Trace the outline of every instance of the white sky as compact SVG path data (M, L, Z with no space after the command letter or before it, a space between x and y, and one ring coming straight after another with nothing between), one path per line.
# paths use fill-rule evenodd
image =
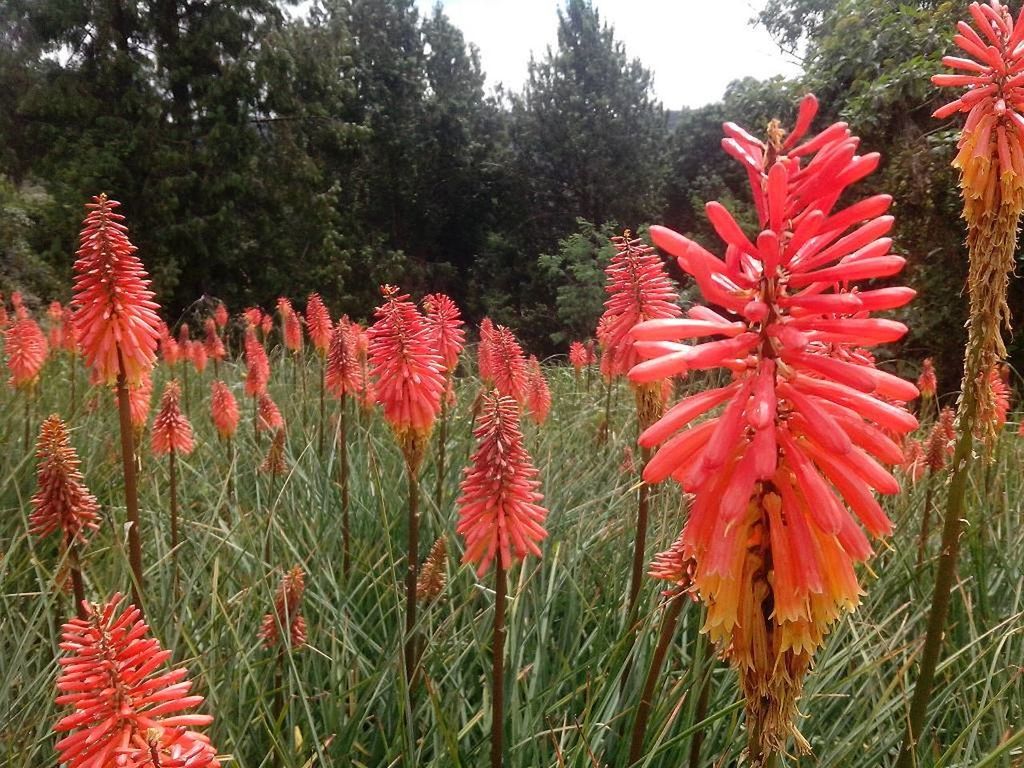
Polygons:
M797 75L800 66L780 52L765 29L748 24L764 0L593 0L604 22L609 22L631 58L639 58L654 74L654 90L666 107L700 106L720 99L730 81L747 76L764 79L777 74ZM558 0L440 0L449 18L463 33L468 42L477 44L489 84L503 83L507 89L518 90L525 81L530 54L541 59L548 46L556 43ZM416 0L422 15L429 13L437 0Z

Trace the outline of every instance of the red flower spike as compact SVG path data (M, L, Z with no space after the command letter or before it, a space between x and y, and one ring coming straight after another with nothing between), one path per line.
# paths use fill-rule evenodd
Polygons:
M474 435L477 441L477 449L465 471L458 502L459 520L456 531L465 537L466 547L463 563L476 563L478 576L482 576L497 557L505 569L509 568L515 560L523 558L528 554L541 555L538 543L548 535L543 526L548 511L538 504L543 498L537 491L540 485L536 477L538 472L525 448L519 425L519 408L512 398L493 392L484 395Z
M193 431L190 422L180 409L180 388L176 380L171 380L165 385L158 413L153 424L151 439L151 447L154 455L163 455L172 452L183 455L188 455L193 451L194 445Z
M599 322L599 341L603 349L602 370L607 377L625 376L641 359L634 348L634 340L629 332L642 321L680 317L682 313L676 302L677 294L659 255L640 240L632 237L628 229L624 236L611 238L617 251L606 268L607 283L605 289L609 296L605 304L606 309Z
M402 441L404 436L425 438L431 430L441 407L441 397L445 388L442 358L433 350L429 330L423 318L407 295L399 294L398 289L390 285L381 288L385 303L375 310L376 321L369 330L369 358L378 402L383 406L385 418Z
M60 320L62 329L61 332L61 348L73 355L77 354L79 345L76 331L73 322L73 313L70 307L63 307Z
M980 213L991 201L991 188L998 185L1003 199L1020 199L1024 192L1024 55L1020 45L1024 37L1024 24L1014 22L1008 8L996 0L990 4L972 3L969 9L981 36L969 24L960 22L954 41L969 58L943 57L943 63L959 73L934 75L931 80L936 86L966 88L962 96L938 109L933 116L944 119L958 112L967 113L966 124L958 145L959 151L953 164L963 173L962 182L969 216Z
M484 317L480 325L480 339L477 352L478 373L485 386L492 386L494 379L493 372L492 353L494 334L494 325L489 317Z
M325 372L325 385L328 392L337 399L347 396L358 396L362 388L362 367L360 363L356 339L347 316L343 316L334 328L330 343Z
M101 194L86 205L88 211L80 237L81 243L74 266L74 325L85 360L99 382L110 385L117 380L120 355L128 385L137 384L154 363L160 326L157 310L147 273L128 238L123 216L115 211L121 204Z
M318 352L322 355L327 355L333 334L333 322L329 312L318 293L312 293L308 298L306 310L306 324L311 341Z
M265 349L256 336L255 330L251 327L246 332L244 343L245 362L247 367L247 374L245 382L245 394L250 397L257 397L266 392L267 386L269 382L270 370L269 362Z
M277 308L282 318L283 330L282 330L285 346L290 352L298 352L302 350L303 344L303 338L301 320L295 311L289 299L281 297L277 300Z
M218 332L218 326L215 318L207 318L204 324L205 335L204 344L206 355L211 358L219 362L223 360L226 356L226 348ZM223 307L222 303L219 307Z
M273 612L264 615L258 635L266 648L272 648L286 644L293 649L299 649L305 646L307 641L307 631L306 622L301 613L301 603L305 586L305 577L301 566L296 565L284 575L276 593Z
M61 349L64 345L64 328L61 322L63 309L59 301L52 301L48 307L47 312L48 325L47 336L49 347L54 350Z
M495 325L490 337L488 351L490 371L494 387L500 394L511 397L521 405L525 405L527 396L528 374L525 355L519 342L511 330L501 325Z
M26 316L15 321L4 333L5 342L6 364L11 374L9 384L18 389L29 389L35 386L48 354L49 348L45 335L34 320Z
M762 736L761 752L779 752L791 734L802 751L808 747L793 725L801 685L814 653L839 615L856 607L861 593L853 566L872 554L862 526L874 536L888 535L892 526L871 492L897 492L898 484L883 467L902 455L887 433L903 435L918 425L902 404L918 394L914 386L878 369L863 347L894 340L906 332L901 324L870 317L870 310L905 304L909 291L896 289L863 303L854 281L892 275L904 260L889 254L887 195L833 210L848 186L874 168L878 158L856 156L857 141L841 123L799 143L773 122L765 143L732 126L723 146L746 165L763 231L750 238L722 205L708 204L708 216L726 246L723 260L670 229L651 227L652 239L692 275L707 301L724 309L723 314L696 306L685 318L645 321L632 330L636 353L650 360L636 364L628 375L634 383L652 382L690 370L723 367L732 372L734 384L683 399L640 436L642 446L661 445L643 473L647 483L674 477L695 497L676 557L694 560L693 583L709 610L705 628L740 673L751 727ZM804 101L796 133L804 132L813 114L814 102ZM606 324L603 337L615 338Z
M263 392L259 397L258 406L258 427L260 431L271 431L276 432L284 427L284 421L279 409L276 404L267 392Z
M593 349L578 341L574 341L570 344L568 357L570 363L577 372L580 372L588 366L595 362Z
M59 416L51 415L42 424L36 445L37 467L37 490L31 500L33 510L29 519L30 533L42 538L60 530L65 541L77 540L84 541L86 531L95 530L99 528L99 504L86 486L79 468L80 462L76 452L71 444L67 428Z
M441 356L446 372L450 374L457 367L460 355L465 344L465 332L462 327L464 323L459 310L454 301L445 294L438 293L425 296L422 303L426 325L435 351Z
M536 357L531 355L527 363L526 400L526 406L534 422L539 425L546 421L551 407L551 394L546 380Z
M217 327L222 329L228 324L229 316L226 306L222 301L218 301L213 314L213 318Z
M197 373L201 374L204 372L208 362L208 356L207 349L204 342L194 341L189 341L188 350L189 357Z
M917 388L923 398L932 398L936 395L937 387L937 380L932 358L926 358L923 362L922 367L922 371L917 381Z
M75 619L63 625L57 706L70 706L73 711L54 724L55 732L70 732L56 743L60 763L68 768L97 768L101 766L200 768L219 768L216 752L205 735L191 729L210 725L212 716L189 713L204 701L202 696L188 695L191 687L186 668L158 671L171 656L149 632L139 610L130 604L122 607L124 599L119 593L104 605L86 605L86 619Z
M237 430L240 417L237 401L230 389L223 381L215 380L211 386L211 418L220 437L224 439L231 439Z
M264 316L262 310L256 307L249 307L243 311L243 316L249 329L258 330L262 328L263 318Z
M135 386L129 387L128 391L130 422L138 434L145 426L148 420L151 403L153 386L150 373L148 371Z

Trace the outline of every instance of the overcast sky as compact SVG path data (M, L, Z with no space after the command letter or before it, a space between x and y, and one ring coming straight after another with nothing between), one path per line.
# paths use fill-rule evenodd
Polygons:
M749 75L762 79L778 74L798 75L799 66L781 53L765 30L748 23L765 0L593 0L603 19L613 25L617 39L624 41L629 57L638 57L654 74L654 90L666 107L699 106L720 99L730 81ZM447 15L471 43L477 44L490 85L501 83L516 91L524 83L531 51L538 59L556 39L558 0L441 0ZM428 14L437 0L417 0L421 13Z

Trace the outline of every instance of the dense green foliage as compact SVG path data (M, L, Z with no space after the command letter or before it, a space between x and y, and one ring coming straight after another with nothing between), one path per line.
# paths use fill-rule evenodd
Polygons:
M449 586L438 601L421 610L427 681L418 693L420 747L408 747L401 668L405 490L401 454L379 413L350 418L353 533L353 573L343 576L336 453L316 451L316 362L308 361L295 387L291 360L274 351L271 391L289 424L287 475L274 479L255 471L269 443L256 447L247 402L233 453L218 439L208 416L211 370L187 378L186 410L197 432L197 451L179 461L182 543L181 595L175 599L169 543L167 463L141 443L141 491L149 618L157 636L188 668L216 721L209 731L216 746L240 768L271 767L275 743L283 746L283 766L416 766L476 768L486 764L490 723L488 689L492 580L458 564L463 545L454 533L456 484L470 449L469 423L478 380L460 376L449 436L444 504L436 507L432 491L423 495L422 557L436 536L447 535ZM604 393L575 383L568 367L547 367L554 396L551 418L541 429L527 423L526 442L537 463L550 516L541 557L510 571L507 713L509 768L626 768L626 754L618 735L628 728L664 612L659 583L644 579L634 676L622 692L618 680L628 650L625 611L636 499L634 474L622 470L624 451L635 439L633 400L620 384L614 396L610 442L595 442ZM1007 428L997 465L974 491L954 607L928 727L936 739L925 748L930 768L1018 766L1024 718L1024 680L1021 676L1024 542L1020 465L1024 441ZM858 611L838 623L808 680L800 725L815 755L783 766L870 768L889 765L899 745L939 547L934 523L925 563L917 565L917 536L928 483L921 481L887 503L898 532L861 573L867 593ZM53 597L61 568L56 542L28 535L26 510L35 486L35 462L21 444L23 396L0 389L0 537L0 764L14 768L53 765L55 619L70 609L68 597ZM128 586L116 411L107 388L79 389L76 409L70 402L66 355L49 362L32 415L33 432L44 414L57 410L68 418L87 482L102 504L103 523L84 553L87 595L94 600ZM646 768L675 768L686 763L701 678L710 673L711 691L701 765L734 765L744 744L742 706L733 671L720 661L704 667L697 632L703 609L687 604L657 690L647 742ZM306 615L310 646L285 657L285 720L274 723L274 654L261 647L256 635L283 569L300 562L307 571ZM654 491L649 553L665 549L683 522L678 487L670 482ZM242 365L229 359L219 371L241 396ZM423 471L424 488L433 490L437 468L430 457ZM156 371L157 394L169 373L162 365Z
M596 273L603 257L600 244L580 250L598 234L660 222L716 244L702 211L705 200L717 197L751 221L740 203L744 174L719 148L721 122L732 119L758 133L772 116L791 121L795 99L813 89L823 102L821 121L843 119L863 138L863 150L883 153L883 167L857 194L883 189L896 197L897 248L910 257L909 280L921 297L906 313L913 331L899 353L909 359L935 355L945 391L957 386L965 254L955 173L949 168L958 122L936 122L929 114L945 97L928 83L966 6L965 0L880 3L875 0L769 0L758 18L783 46L804 59L804 78L736 81L718 104L668 113L653 97L650 74L588 0L568 0L557 13L557 44L531 62L522 92L488 91L477 53L439 9L423 17L411 0L319 0L300 17L286 0L112 0L108 2L14 0L0 5L0 176L5 218L0 239L6 262L0 272L0 291L19 288L36 299L63 298L83 200L102 189L121 200L171 321L203 293L222 297L234 308L319 289L334 310L367 316L380 282L396 281L411 290L446 289L476 319L487 313L514 327L537 351L563 351L566 334L585 335L602 299L585 273ZM552 333L552 307L569 326ZM590 285L583 295L567 296L573 285ZM1017 289L1010 304L1018 310L1024 298Z

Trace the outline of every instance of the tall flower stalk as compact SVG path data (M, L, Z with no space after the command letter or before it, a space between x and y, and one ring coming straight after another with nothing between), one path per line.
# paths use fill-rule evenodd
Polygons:
M306 315L306 324L311 341L315 348L319 364L319 386L318 390L319 402L317 437L318 452L322 455L325 447L325 362L328 354L333 332L333 322L327 308L318 293L312 293L307 300Z
M267 650L276 650L275 661L275 675L273 709L274 728L280 730L284 719L284 669L285 655L290 650L298 650L305 647L307 639L307 623L301 612L301 604L305 587L305 575L302 566L296 565L283 576L276 593L272 612L263 616L259 632L259 638ZM276 764L280 764L280 752Z
M347 422L348 400L358 394L361 387L361 368L356 347L356 338L347 316L342 316L334 328L331 338L324 377L327 391L339 400L338 415L338 455L339 489L341 500L343 557L343 573L346 577L350 574L351 558L350 503Z
M404 650L406 681L411 688L418 659L415 631L417 611L417 587L419 560L419 473L433 427L440 410L445 385L443 360L433 347L429 330L415 305L395 287L386 285L381 289L385 302L375 310L376 321L369 330L369 356L377 399L401 449L405 462L408 485L408 502L405 645Z
M678 318L681 314L675 289L658 254L627 230L624 235L611 238L616 250L605 271L607 276L605 311L599 322L600 333L599 337L603 350L602 368L609 380L626 375L641 359L635 349L631 331L639 323L655 319ZM628 621L632 621L642 582L649 512L649 486L641 481L638 491L634 549L627 605ZM661 415L663 407L662 386L660 382L632 383L640 432L651 426ZM641 470L650 458L650 448L642 447Z
M538 473L525 447L519 424L519 409L514 399L494 392L484 394L474 435L478 442L460 487L458 532L465 537L466 546L463 562L476 564L478 577L495 565L495 605L492 653L492 698L491 767L502 768L504 753L504 647L506 632L507 571L515 561L531 554L540 556L539 542L548 535L543 526L548 511L538 504L542 499L536 477Z
M437 450L437 475L435 493L435 505L440 511L443 501L444 483L446 476L446 456L447 452L449 400L454 400L453 375L465 344L465 334L461 313L453 300L445 294L438 293L425 296L422 303L426 324L429 330L434 348L442 359L445 379L445 393L442 398Z
M79 618L86 618L84 584L81 571L80 550L89 532L99 528L99 504L86 486L79 468L80 462L76 452L71 444L67 428L61 418L54 413L43 422L36 445L37 467L37 490L31 500L30 533L40 537L60 532L65 555L68 559L76 610Z
M31 406L38 384L40 374L50 349L46 337L36 322L26 314L16 320L4 333L6 361L10 374L9 384L24 395L24 449L29 450L31 435Z
M963 378L957 412L957 438L954 449L939 559L927 629L904 740L896 768L910 768L921 737L940 653L956 571L968 481L974 462L975 435L991 448L997 437L997 428L982 415L995 409L990 373L1006 355L1001 330L1011 322L1006 299L1021 213L1024 208L1024 35L1024 12L1014 21L1007 7L997 0L989 4L973 3L968 8L974 25L960 21L953 41L967 56L946 56L942 62L958 72L933 76L932 82L939 87L965 87L964 94L936 111L934 117L944 119L963 111L967 115L953 164L960 172L960 186L964 202L963 215L967 225L969 314Z
M800 752L810 748L795 727L798 699L814 653L840 615L857 607L862 592L853 567L873 554L862 527L875 537L888 536L893 526L872 493L896 494L900 486L882 465L900 462L902 450L888 435L911 432L918 423L902 404L917 396L914 385L874 367L872 356L862 348L899 339L907 330L900 322L869 317L871 312L903 306L915 293L908 288L859 289L857 281L891 276L901 271L905 259L891 254L889 196L879 195L833 210L846 189L878 167L878 155L856 155L858 141L841 122L805 139L818 104L812 95L804 99L792 134L773 121L765 142L728 123L723 147L747 168L761 231L751 240L721 204L708 203L707 216L726 246L724 261L671 229L652 227L651 238L693 276L705 298L723 311L696 306L685 317L647 321L632 329L638 352L649 359L630 370L630 381L641 384L696 370L724 368L734 374L731 383L682 399L641 435L641 446L660 446L643 473L650 484L673 477L695 498L681 536L681 557L694 560L693 583L707 609L706 632L737 670L745 700L749 760L753 766L770 766L791 736ZM711 337L696 345L679 341Z
M154 421L151 437L151 446L154 456L166 455L168 459L170 506L172 563L174 588L177 594L179 581L178 558L179 533L178 528L179 512L177 478L177 459L179 455L189 455L194 449L193 431L190 423L180 408L180 388L176 380L172 380L165 386L161 401L160 408Z
M123 216L115 211L121 204L101 194L86 205L87 213L80 236L80 246L74 266L73 323L85 363L92 370L95 381L116 386L120 427L122 460L128 528L129 558L133 576L133 600L141 609L144 583L134 439L128 388L138 385L153 367L161 325L148 276L129 239Z

